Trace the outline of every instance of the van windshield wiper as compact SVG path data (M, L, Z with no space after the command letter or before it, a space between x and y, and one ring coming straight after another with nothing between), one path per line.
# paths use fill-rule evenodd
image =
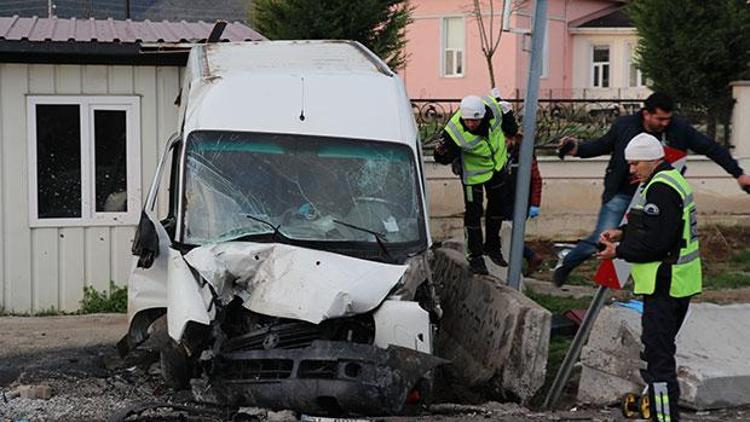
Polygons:
M281 224L275 226L270 222L266 220L257 217L250 214L245 214L245 217L269 226L273 231L272 239L275 241L277 237L281 237L283 239L288 239L280 230Z
M393 263L397 263L393 256L389 252L385 244L384 240L387 240L384 234L373 230L361 227L339 220L333 218L333 222L341 225L373 235L375 238L377 243L383 251L385 256Z

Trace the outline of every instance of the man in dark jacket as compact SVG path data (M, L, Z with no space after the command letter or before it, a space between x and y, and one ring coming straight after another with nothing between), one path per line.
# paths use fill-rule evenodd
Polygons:
M596 252L596 244L601 233L619 225L638 185L629 178L627 163L624 156L625 147L634 136L643 132L653 135L665 146L685 151L689 150L706 156L718 164L737 180L740 187L750 186L750 176L746 174L726 149L696 130L684 119L673 115L674 102L667 94L655 92L645 100L643 109L637 113L618 118L606 134L600 138L592 141L582 142L573 138L563 138L560 142L560 148L569 143L573 146L566 154L583 158L612 154L605 173L602 203L594 232L566 255L560 265L555 269L554 281L557 286L561 286L565 283L570 272Z
M466 247L470 270L476 274L489 274L482 255L486 255L497 265L508 266L502 254L499 234L502 222L501 210L502 188L508 173L507 152L504 137L516 135L518 128L513 113L508 104L500 100L496 94L489 97L466 96L462 101L460 109L452 116L434 150L435 162L442 164L453 164L454 173L461 175L465 208L464 225L466 236ZM485 237L482 232L481 218L484 213L485 219ZM485 194L487 199L487 206L485 212L483 204Z

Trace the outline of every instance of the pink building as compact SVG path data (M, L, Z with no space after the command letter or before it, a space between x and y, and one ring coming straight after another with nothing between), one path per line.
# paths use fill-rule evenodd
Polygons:
M648 92L633 61L633 54L637 40L636 32L623 10L624 1L608 0L549 0L540 96L558 98L643 98ZM414 7L413 22L407 29L407 65L401 72L411 99L460 98L470 93L483 94L491 89L486 61L482 53L477 20L473 17L471 0L410 0ZM503 32L500 45L493 58L496 82L504 97L513 98L524 95L527 80L530 36L522 34L530 29L534 1L505 0L520 3L511 17L511 32ZM501 18L503 0L483 0L486 26L489 22L488 1L494 1L495 7L494 23L497 29Z

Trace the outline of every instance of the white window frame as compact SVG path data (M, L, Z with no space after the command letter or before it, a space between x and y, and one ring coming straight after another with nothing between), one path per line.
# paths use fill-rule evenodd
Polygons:
M466 73L466 21L465 16L443 16L440 20L440 75L444 78L463 78ZM464 30L462 47L459 49L447 49L447 33L446 28L448 19L455 19L460 18L463 24ZM454 71L457 67L457 64L455 60L456 52L461 51L461 73L447 74L445 67L445 57L448 50L454 51Z
M590 83L592 88L608 89L612 88L612 68L611 64L612 54L612 47L607 44L596 44L592 46L590 51L591 75ZM594 62L594 51L598 48L607 48L609 55L609 60L606 62ZM603 68L606 64L608 71L608 86L606 87L602 86L603 78ZM595 85L595 76L598 72L599 76L599 85Z
M632 43L626 43L626 66L625 70L626 78L626 86L629 88L640 88L645 87L645 83L643 76L642 71L636 67L636 85L631 85L630 83L632 74L631 73L632 65L634 65L634 59L635 45Z
M138 223L141 210L140 100L140 96L35 96L27 96L27 124L29 171L29 223L31 227L100 226L134 225ZM38 209L36 105L76 105L80 106L81 188L81 218L38 218ZM96 211L95 172L94 110L122 110L126 112L127 212L106 212Z

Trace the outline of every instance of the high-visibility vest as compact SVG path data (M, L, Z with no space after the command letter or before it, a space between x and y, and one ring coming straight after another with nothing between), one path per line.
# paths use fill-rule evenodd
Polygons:
M508 160L507 150L504 135L501 129L502 117L502 109L494 98L488 96L481 99L492 111L488 137L479 136L465 130L460 121L460 110L455 113L448 122L445 129L454 142L461 148L462 174L462 180L465 185L474 185L486 182L492 178L494 172L502 170Z
M681 244L677 260L672 265L670 296L677 298L691 296L701 292L702 286L702 275L697 228L696 210L691 187L678 170L671 169L657 172L646 186L637 195L631 210L639 210L643 212L646 205L646 196L648 189L656 183L666 184L679 194L683 203L683 226ZM669 263L658 262L636 263L632 264L631 275L634 281L634 294L654 294L657 272L660 265L669 265Z

